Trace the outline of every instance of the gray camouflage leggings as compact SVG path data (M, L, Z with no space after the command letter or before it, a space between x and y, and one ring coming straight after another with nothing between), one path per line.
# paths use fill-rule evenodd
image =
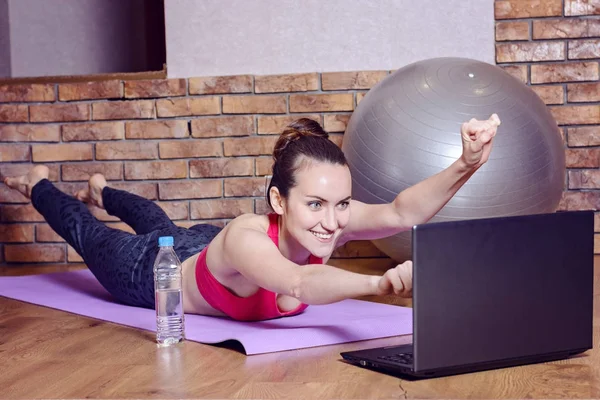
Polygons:
M118 217L134 229L134 234L111 228L96 219L89 211L85 204L59 190L45 178L34 186L31 197L33 206L46 220L51 227L74 248L103 287L118 301L128 305L149 308L155 308L154 295L153 265L158 249L158 237L163 236L174 236L174 250L182 262L191 256L202 251L221 229L213 225L201 224L186 228L176 226L168 217L161 208L152 201L124 191L106 187L102 193L103 204L108 214Z

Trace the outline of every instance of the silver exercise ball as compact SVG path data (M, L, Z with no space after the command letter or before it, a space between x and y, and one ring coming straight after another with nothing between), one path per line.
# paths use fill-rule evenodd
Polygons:
M461 156L462 146L460 131L461 124L472 118L486 120L495 112L501 119L489 160L470 179L431 221L444 221L553 212L557 209L565 183L565 148L557 123L543 102L529 87L496 66L475 60L460 58L437 58L414 63L397 70L370 90L358 105L349 122L342 144L353 178L353 199L372 204L392 202L399 192L445 169ZM399 263L411 258L411 232L404 232L388 238L372 241L380 250Z

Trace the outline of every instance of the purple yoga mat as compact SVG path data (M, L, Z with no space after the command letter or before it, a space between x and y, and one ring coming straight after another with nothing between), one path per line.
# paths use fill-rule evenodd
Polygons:
M240 322L224 318L185 314L186 339L208 344L217 344L231 340L239 342L247 355L266 353L394 336L412 334L412 310L409 308L356 300L345 300L338 303L308 307L305 312L296 316L258 322ZM71 272L24 276L0 277L0 295L10 298L150 331L155 331L155 310L127 306L114 302L109 294L98 282L88 269Z

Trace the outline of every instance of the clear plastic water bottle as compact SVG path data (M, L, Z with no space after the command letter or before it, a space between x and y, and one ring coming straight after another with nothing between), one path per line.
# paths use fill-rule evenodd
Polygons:
M174 244L173 237L169 236L159 237L159 251L154 264L155 294L155 304L157 323L156 338L159 346L168 346L183 341L185 336L185 325L183 309L182 276L182 265L173 248Z

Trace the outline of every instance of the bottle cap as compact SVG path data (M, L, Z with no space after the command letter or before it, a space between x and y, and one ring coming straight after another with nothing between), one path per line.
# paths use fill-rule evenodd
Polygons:
M174 244L174 240L172 236L161 236L163 237L159 237L158 242L159 246L162 247L169 246L173 246Z

